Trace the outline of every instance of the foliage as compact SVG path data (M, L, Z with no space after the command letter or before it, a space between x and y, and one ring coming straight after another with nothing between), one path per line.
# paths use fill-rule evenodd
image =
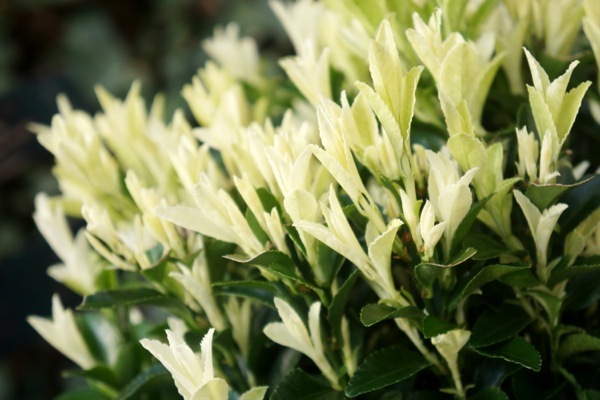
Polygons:
M53 320L32 316L29 321L50 343L81 367L77 373L88 381L86 396L102 399L148 398L225 399L447 398L490 399L519 398L595 398L598 394L599 331L600 177L567 150L571 140L580 140L599 116L595 81L598 68L592 55L600 46L600 9L594 1L402 1L300 0L294 3L271 3L297 53L279 61L286 76L266 74L254 40L240 36L236 24L219 30L203 46L212 58L182 92L199 126L192 126L179 110L166 123L160 96L147 111L135 83L124 102L97 88L103 112L94 117L73 109L63 96L51 126L32 126L42 144L55 156L61 197L38 196L34 219L63 264L50 267L50 275L84 297L77 313L64 309L56 297ZM84 219L86 226L74 236L65 221L66 216Z

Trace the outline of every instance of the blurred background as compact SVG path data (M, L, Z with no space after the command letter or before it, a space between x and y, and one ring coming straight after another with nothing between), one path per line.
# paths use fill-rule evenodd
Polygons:
M59 93L65 93L75 108L94 113L100 109L93 88L99 83L119 98L125 96L133 80L141 80L148 105L154 94L161 92L166 96L167 112L185 106L180 91L207 59L200 46L201 39L211 35L215 26L237 20L244 35L256 37L261 52L280 54L290 50L279 25L265 0L0 0L0 400L52 399L72 381L61 379L61 372L70 366L68 361L43 341L25 321L27 315L50 315L52 293L58 292L66 305L75 306L80 300L45 275L46 268L57 260L37 231L31 218L35 193L43 191L53 194L59 190L51 174L52 158L39 144L27 127L30 122L48 124L57 110L55 99Z

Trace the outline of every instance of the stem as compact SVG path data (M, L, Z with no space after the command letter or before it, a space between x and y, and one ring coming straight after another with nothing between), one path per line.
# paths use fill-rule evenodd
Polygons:
M457 369L455 365L454 367L450 367L451 372L455 388L456 388L457 395L463 400L466 396L462 383L459 370Z
M424 344L416 328L412 327L408 322L403 319L398 318L394 320L399 329L403 331L414 345L425 358L434 365L441 371L445 370L434 353L430 352Z

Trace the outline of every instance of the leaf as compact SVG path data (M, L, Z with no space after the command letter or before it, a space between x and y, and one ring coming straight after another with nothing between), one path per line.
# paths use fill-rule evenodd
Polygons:
M270 212L273 208L277 209L281 216L281 212L279 204L277 200L270 191L264 188L257 188L256 192L261 202L261 204L266 212Z
M103 291L90 295L84 297L82 304L77 308L81 310L96 310L106 308L112 308L142 304L147 304L164 305L171 304L177 300L150 288L136 288L134 289L126 289Z
M596 209L600 206L600 176L597 175L574 188L566 193L560 201L570 206L564 211L559 220L561 231L567 233L572 230Z
M600 285L597 283L600 282L600 270L595 270L579 275L570 279L566 289L567 295L564 301L563 309L568 310L581 310L589 306L599 299L600 299Z
M345 393L349 397L355 397L359 395L383 388L409 378L430 365L421 355L398 348L387 348L378 351L370 355L359 367L348 383Z
M534 274L530 267L525 267L527 268L521 270L509 273L498 278L499 281L507 285L512 286L518 288L528 288L538 286L540 285L540 281L538 279Z
M110 387L115 388L119 388L119 383L117 378L112 370L108 366L104 365L99 365L87 370L82 370L68 371L64 373L64 377L80 376L85 378L91 380L102 383Z
M448 332L452 330L457 328L455 324L449 323L442 320L432 315L428 315L423 321L422 328L423 334L425 338L431 338Z
M507 400L509 399L505 392L504 392L498 388L494 387L488 387L478 392L472 396L468 396L468 400Z
M322 268L326 278L326 284L329 288L337 275L341 267L345 261L345 258L335 251L320 241L317 241L317 251L319 266Z
M459 165L463 172L465 172L473 168L482 166L486 158L486 148L480 140L474 136L464 133L459 133L452 136L448 139L447 145L452 155Z
M270 241L269 237L262 228L258 220L252 211L248 207L245 212L245 218L252 232L256 237L259 242L264 246L264 245Z
M501 387L501 386L506 378L512 375L516 372L523 369L520 365L512 363L508 363L501 359L491 358L482 358L477 361L477 367L474 373L472 382L475 386L480 388L495 387Z
M442 276L444 270L442 266L435 264L422 263L415 266L415 277L417 281L420 285L422 290L421 295L424 298L433 298L433 286L434 282Z
M485 312L478 318L473 328L469 343L473 347L480 347L492 345L506 340L516 335L531 322L531 318L519 307L511 305L504 305L498 312Z
M273 297L277 294L277 290L272 283L263 281L228 281L223 282L217 282L212 284L215 295L223 295L244 297L256 300L269 307L273 308Z
M424 319L424 314L416 307L410 306L401 308L400 309L383 304L368 304L361 309L360 316L361 321L364 326L368 327L385 320L399 318L404 318L416 321L420 323Z
M472 226L475 222L479 213L490 198L489 196L473 204L463 219L458 226L453 237L452 242L452 249L456 249L463 245L463 240L471 230Z
M422 263L415 266L415 276L423 291L422 293L422 297L427 298L431 298L433 294L432 290L434 282L440 278L444 272L444 269L454 267L464 262L476 254L476 250L472 248L466 248L460 254L447 264L427 263Z
M488 265L471 274L457 284L457 286L452 295L448 306L450 310L453 310L463 298L471 294L478 289L486 284L498 279L503 276L517 271L530 268L529 267L508 265L506 264L498 264L494 265Z
M559 270L553 270L553 271L548 281L548 286L552 287L561 282L565 280L580 276L589 273L589 272L600 271L600 264L592 264L590 265L575 265Z
M333 326L336 330L341 326L341 322L347 302L356 281L360 274L358 269L355 269L346 280L335 295L328 309L328 313L332 328Z
M231 260L242 264L255 265L265 267L269 267L273 264L280 264L288 267L293 269L294 265L290 257L284 253L280 251L274 250L270 250L262 253L254 257L248 258L243 256L229 255L224 257Z
M334 390L324 381L310 375L299 369L295 369L289 374L283 378L275 388L269 400L288 400L292 399L303 400L334 400L343 399L343 394Z
M508 252L508 250L505 245L489 236L478 233L471 233L465 238L464 243L467 246L475 249L477 253L473 256L473 260L487 260L496 258Z
M487 347L473 348L476 352L484 356L492 358L500 358L509 362L518 364L526 368L536 371L540 371L542 360L540 355L536 349L529 343L520 337L518 336L504 342Z
M245 392L240 396L240 400L263 400L266 393L268 389L268 386L260 386L258 387L254 387Z
M546 400L569 399L564 392L567 384L566 380L559 380L555 384L552 379L546 375L538 374L528 370L522 369L513 376L511 384L516 400L529 400L533 399Z
M600 338L583 333L576 333L568 336L561 342L557 354L557 358L564 360L575 354L591 351L600 351Z
M302 285L310 289L316 293L323 304L328 307L330 303L330 299L326 295L324 291L315 285L309 282L296 274L295 269L287 265L281 264L271 264L269 267L269 271L281 277L289 279Z
M133 397L151 385L172 381L171 375L162 364L156 363L135 377L119 394L116 400L124 400L132 398L140 398L138 397Z
M69 391L58 396L53 399L56 400L79 400L83 399L90 400L109 400L110 398L96 389L91 387L87 387L85 388L80 388Z
M525 293L532 297L543 307L550 319L552 323L557 322L560 314L561 304L561 299L553 294L548 292L541 289L530 289Z
M568 191L585 183L593 178L588 179L574 184L565 185L567 184L556 184L542 185L533 183L529 185L525 193L525 194L539 210L544 210L557 202L559 198L568 192Z
M150 268L140 271L142 276L151 282L160 285L170 293L178 293L183 294L181 285L173 279L168 276L172 272L180 272L174 263L166 261L161 262Z

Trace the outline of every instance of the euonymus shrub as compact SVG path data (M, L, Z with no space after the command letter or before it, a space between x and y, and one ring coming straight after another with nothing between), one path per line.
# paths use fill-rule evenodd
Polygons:
M596 56L600 56L600 2L593 0L422 0L418 1L304 0L288 3L274 1L271 6L288 33L296 54L280 60L281 75L267 76L255 42L230 25L203 43L211 58L182 92L196 121L187 121L180 110L166 121L160 96L147 110L135 83L124 102L97 88L103 112L93 116L73 109L63 96L50 126L32 126L42 144L56 157L55 174L63 194L52 198L40 193L36 200L35 222L63 263L48 268L49 275L84 297L76 311L64 309L58 296L53 298L53 318L30 317L29 322L51 344L80 367L71 373L88 383L60 399L323 399L447 399L597 399L600 395L600 178L596 175L600 110ZM65 217L82 218L86 227L73 234Z

